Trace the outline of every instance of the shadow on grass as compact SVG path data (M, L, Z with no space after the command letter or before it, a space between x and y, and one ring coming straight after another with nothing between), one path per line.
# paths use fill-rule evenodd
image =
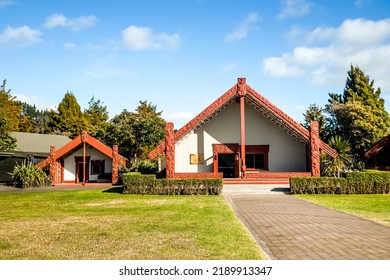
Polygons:
M123 186L118 186L120 187L113 187L103 191L105 193L111 193L122 194L123 188Z

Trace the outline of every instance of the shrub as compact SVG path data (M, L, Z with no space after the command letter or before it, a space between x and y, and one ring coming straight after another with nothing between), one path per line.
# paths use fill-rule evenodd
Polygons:
M353 189L354 193L381 194L385 194L390 193L390 172L386 171L367 171L363 172L351 172L346 174L346 178L350 187Z
M42 187L46 187L51 185L50 177L48 177L44 171L40 169L35 168L32 162L26 163L25 161L20 164L18 163L15 165L12 173L10 173L12 176L12 180L17 187L28 188Z
M222 192L223 182L222 178L204 179L156 179L156 175L141 175L140 173L131 172L122 175L123 185L124 183L123 193L130 194L142 194L165 195L217 195Z
M368 171L366 172L348 172L345 174L346 178L326 177L290 177L290 189L292 194L385 194L390 193L390 172L382 171Z
M290 177L290 192L293 194L330 194L328 193L334 194L349 193L347 185L347 181L345 178L333 177Z
M157 162L147 159L143 160L140 160L134 163L131 168L131 171L140 172L143 174L154 174L158 172L158 166Z

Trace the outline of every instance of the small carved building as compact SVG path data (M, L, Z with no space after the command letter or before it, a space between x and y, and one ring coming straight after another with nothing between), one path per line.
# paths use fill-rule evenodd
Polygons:
M385 137L380 140L364 154L363 159L365 163L365 167L369 169L386 170L390 171L390 135Z
M168 178L214 177L235 178L287 178L291 176L320 176L320 153L324 152L333 157L337 157L337 152L320 140L318 130L318 122L312 122L310 131L295 121L257 92L248 85L245 78L239 78L235 85L206 108L192 120L174 133L173 123L167 123L166 140L148 155L151 159L166 155L166 173Z
M119 166L126 166L126 159L118 153L118 146L115 145L111 148L102 143L83 130L80 135L57 150L55 146L50 146L50 155L45 159L36 165L37 168L42 168L46 166L50 166L50 175L53 186L64 183L74 183L84 185L87 183L110 183L114 184L118 183L119 174Z

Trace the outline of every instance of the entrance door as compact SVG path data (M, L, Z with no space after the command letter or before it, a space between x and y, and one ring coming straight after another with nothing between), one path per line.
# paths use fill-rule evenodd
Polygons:
M234 178L235 176L235 154L218 154L218 172L222 172L224 178Z
M76 164L76 183L82 183L84 179L84 169L83 158L81 157L77 157L75 158ZM85 182L86 184L89 180L89 157L86 157L85 172Z

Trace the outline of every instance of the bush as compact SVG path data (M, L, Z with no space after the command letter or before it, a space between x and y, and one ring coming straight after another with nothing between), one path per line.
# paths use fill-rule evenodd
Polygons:
M10 173L12 176L12 180L17 187L27 188L46 187L51 186L51 181L50 179L43 170L35 168L32 162L26 163L25 161L20 164L18 163L15 165L12 173Z
M390 172L386 171L366 171L364 172L351 172L346 174L346 178L349 184L350 188L352 188L355 193L380 194L386 194L390 193Z
M165 195L219 195L222 191L223 183L223 179L219 178L207 179L156 179L156 175L141 175L140 173L131 172L122 175L122 180L124 185L123 189L123 193L128 194L142 194Z
M386 194L390 193L390 172L382 171L369 171L367 172L349 172L345 174L346 178L324 177L290 177L290 191L294 194Z
M154 174L158 172L158 165L156 161L148 160L150 159L146 159L144 160L140 160L133 164L131 168L131 171L134 172L140 172L143 174Z
M348 193L347 181L345 178L333 177L290 177L290 192L293 194L335 194Z

